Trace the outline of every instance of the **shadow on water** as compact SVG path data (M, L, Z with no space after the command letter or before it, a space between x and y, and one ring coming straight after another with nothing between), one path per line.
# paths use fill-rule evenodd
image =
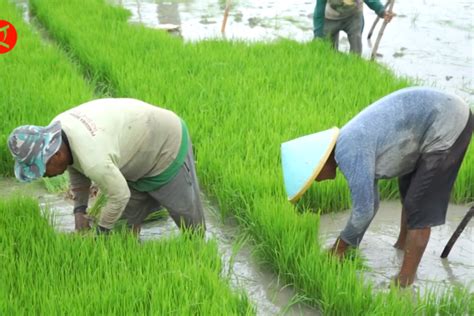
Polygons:
M258 263L252 254L252 247L247 243L240 233L236 223L222 223L215 209L207 202L205 206L207 228L206 237L217 241L224 267L223 275L229 278L233 287L244 289L250 299L256 306L258 315L318 315L319 311L307 306L298 299L294 290L290 287L284 286L278 282L276 276L267 270ZM55 228L63 232L74 232L74 218L72 214L73 203L64 193L58 194L49 194L40 181L29 184L22 184L13 179L0 179L0 198L19 192L22 194L38 198L41 207L50 209L52 215ZM155 240L180 234L180 232L170 217L165 219L144 224L140 236L140 240Z

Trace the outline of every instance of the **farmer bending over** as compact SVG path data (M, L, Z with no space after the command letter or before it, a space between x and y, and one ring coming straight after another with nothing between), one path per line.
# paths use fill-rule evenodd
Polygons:
M53 177L69 171L71 189L74 195L75 229L80 230L90 228L86 215L91 181L95 182L107 197L107 203L101 212L98 224L98 232L108 232L121 217L125 218L135 233L139 233L141 224L150 213L164 207L179 227L197 230L203 233L205 229L205 222L195 169L191 142L185 122L172 112L134 99L99 99L78 106L58 115L48 127L28 125L16 128L9 137L8 146L15 160L15 175L20 181L28 182L44 176Z
M358 247L379 206L378 179L385 179L397 177L402 205L401 226L398 239L394 246L404 251L403 263L395 281L402 286L413 284L418 266L430 236L431 227L444 224L451 191L472 136L474 123L472 114L467 104L457 97L431 88L407 88L393 93L373 103L348 122L340 131L336 128L304 137L282 144L282 159L286 187L290 200L294 202L303 194L313 180L320 181L335 178L338 167L348 182L351 194L352 206L351 217L330 251L342 258L350 247ZM299 180L295 180L298 172L302 173L303 164L312 159L313 163L308 167L310 175ZM293 153L293 157L284 154L288 151Z
M360 55L362 52L362 33L364 25L363 6L364 1L380 18L384 18L389 23L395 14L385 11L384 7L379 0L317 0L313 16L314 38L323 38L328 37L331 41L333 46L337 51L339 40L339 32L343 31L347 34L350 45L350 52Z

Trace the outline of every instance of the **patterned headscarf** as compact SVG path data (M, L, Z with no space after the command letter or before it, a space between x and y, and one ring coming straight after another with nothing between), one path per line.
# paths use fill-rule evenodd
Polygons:
M15 160L15 165L14 169L16 178L23 182L30 182L43 176L46 171L46 165L48 161L59 149L62 141L61 134L61 125L58 120L45 127L32 125L26 125L18 127L11 133L8 139L8 146Z

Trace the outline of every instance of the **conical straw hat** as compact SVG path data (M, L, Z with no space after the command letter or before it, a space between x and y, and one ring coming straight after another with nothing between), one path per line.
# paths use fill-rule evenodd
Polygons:
M282 143L281 148L281 153L284 182L289 201L294 203L303 195L313 182L321 171L335 146L339 131L338 127L334 127L328 130L305 136Z

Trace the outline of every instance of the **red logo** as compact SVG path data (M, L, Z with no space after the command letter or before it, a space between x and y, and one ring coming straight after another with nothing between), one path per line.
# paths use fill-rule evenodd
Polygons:
M3 54L8 52L13 49L17 41L17 33L15 27L9 22L5 20L0 20L0 54Z

